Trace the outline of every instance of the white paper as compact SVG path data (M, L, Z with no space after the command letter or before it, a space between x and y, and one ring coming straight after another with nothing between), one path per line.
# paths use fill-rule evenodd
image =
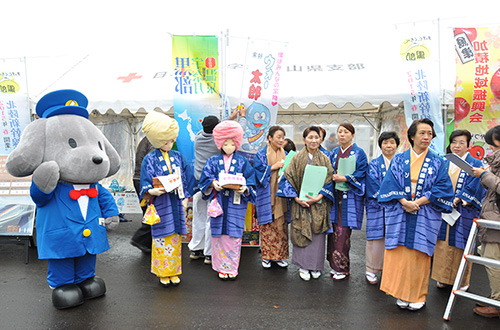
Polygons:
M442 213L442 219L447 222L450 226L452 226L454 225L456 221L461 215L454 207L451 213Z
M159 176L157 177L162 184L166 191L166 192L170 192L176 188L180 186L181 182L180 178L177 173L173 173L175 174L170 174L166 176Z

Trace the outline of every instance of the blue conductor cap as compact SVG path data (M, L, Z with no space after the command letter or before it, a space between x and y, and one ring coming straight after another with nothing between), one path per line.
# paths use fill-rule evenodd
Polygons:
M88 119L89 115L87 108L88 104L88 98L80 92L70 89L66 89L64 90L59 90L51 92L43 96L38 102L36 106L36 113L41 118L48 118L57 115L67 114L78 115Z

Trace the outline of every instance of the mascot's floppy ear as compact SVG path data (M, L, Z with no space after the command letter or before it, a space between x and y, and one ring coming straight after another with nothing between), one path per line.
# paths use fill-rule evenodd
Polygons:
M31 175L43 161L45 151L46 127L47 119L39 119L34 121L27 126L23 132L19 143L15 150L12 151L9 155L6 162L6 169L9 174L16 177L22 177Z
M108 157L110 162L110 166L109 171L106 177L112 176L113 175L118 172L119 168L120 170L121 159L118 153L115 149L107 139L107 138L103 136L104 138L104 145L105 151Z

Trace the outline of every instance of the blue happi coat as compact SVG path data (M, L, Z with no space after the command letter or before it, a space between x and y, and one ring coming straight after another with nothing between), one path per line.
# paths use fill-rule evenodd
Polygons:
M468 175L465 171L461 170L458 179L455 191L455 196L471 204L472 205L464 206L460 202L456 207L457 211L461 214L453 226L450 226L449 233L448 244L464 250L474 218L479 218L481 210L481 204L486 191L480 183L480 178ZM483 165L481 161L468 154L464 160L474 167L480 167ZM442 221L441 228L438 238L440 240L445 241L448 224L444 221Z
M213 200L215 191L217 200L223 210L223 214L215 218L210 217L211 231L213 237L218 237L222 235L227 235L238 238L242 237L243 233L248 202L255 203L256 190L255 189L255 176L254 169L246 158L234 152L228 174L237 174L241 173L245 178L248 191L241 195L241 200L240 204L233 204L235 191L231 189L224 189L217 193L213 188L209 194L205 194L214 180L218 180L219 173L225 171L224 166L223 154L215 155L208 159L202 171L199 183L200 190L204 193L202 198Z
M173 192L169 193L165 193L157 197L151 198L161 220L159 223L152 225L152 238L159 238L171 235L175 233L183 235L187 234L182 202L177 193ZM148 190L153 188L152 177L164 176L170 174L168 167L160 149L156 149L145 156L142 163L140 184L141 188L140 195L140 200ZM197 184L191 167L180 152L171 149L168 153L173 171L176 167L181 169L181 177L185 198L193 196L197 191Z
M423 196L427 197L431 203L421 206L415 215L404 211L398 199L405 198L412 201L411 190L410 157L412 149L406 151L395 155L388 171L383 179L379 194L378 201L384 205L386 211L385 238L386 249L393 249L399 245L403 245L410 249L414 249L432 256L442 221L442 212L450 213L452 209L453 195L453 188L451 180L448 174L449 162L430 149L428 151L421 169L415 193L415 200Z
M384 238L385 228L385 220L386 214L384 208L377 200L381 184L387 171L383 155L378 156L380 157L373 159L369 164L366 179L366 193L365 197L366 201L366 230L367 240L374 240Z
M267 151L268 145L258 151L255 156L254 162L254 166L256 181L256 204L255 202L258 223L261 225L267 224L272 222L273 218L271 200L271 188L270 179L272 174L271 169L272 165L268 165ZM289 212L287 212L286 221L290 222ZM286 151L285 154L289 154Z
M327 157L330 157L330 151L328 151L325 147L321 146L320 146L319 150L324 153Z
M365 180L367 168L367 158L365 152L357 144L353 144L349 156L354 155L356 160L356 169L353 174L345 176L350 190L342 193L342 223L343 227L349 227L352 229L361 229L364 213ZM322 194L333 202L330 214L332 224L338 223L338 192L335 188L335 181L321 189ZM337 171L337 159L340 151L340 147L336 147L330 154L330 159L335 172Z

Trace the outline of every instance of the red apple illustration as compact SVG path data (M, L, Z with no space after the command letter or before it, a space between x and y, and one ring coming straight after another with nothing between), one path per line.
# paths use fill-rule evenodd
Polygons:
M490 86L491 91L495 98L500 99L500 69L498 69L493 75L491 79Z
M464 119L468 114L470 110L470 106L468 102L464 98L460 97L456 97L455 100L455 122L457 123Z
M471 156L480 160L482 160L484 156L485 152L482 146L484 144L482 143L475 143L469 150Z
M454 31L454 35L456 35L462 33L466 33L471 43L477 38L477 30L474 28L455 28Z

